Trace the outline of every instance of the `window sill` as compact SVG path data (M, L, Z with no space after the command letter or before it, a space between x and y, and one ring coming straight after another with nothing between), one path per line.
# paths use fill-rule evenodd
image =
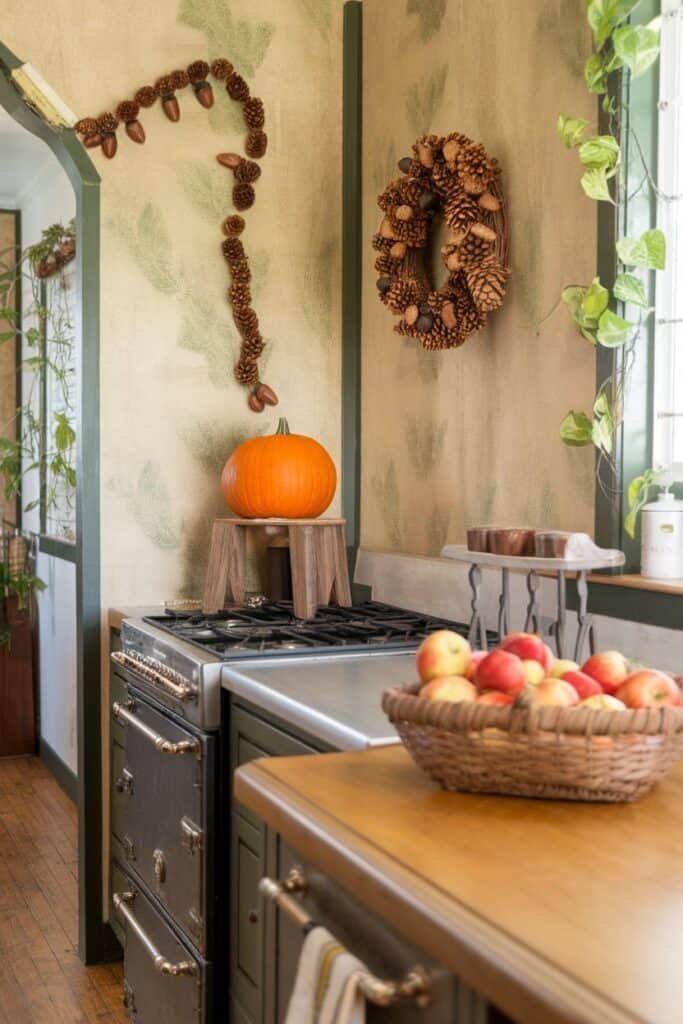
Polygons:
M589 582L594 583L657 593L676 595L683 595L683 579L651 579L636 573L611 576L596 574L589 575Z

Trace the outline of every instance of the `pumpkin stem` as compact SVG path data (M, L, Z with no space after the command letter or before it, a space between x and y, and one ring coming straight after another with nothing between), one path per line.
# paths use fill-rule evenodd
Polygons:
M276 432L275 431L276 435L290 435L290 430L287 419L284 417L280 417L279 420Z

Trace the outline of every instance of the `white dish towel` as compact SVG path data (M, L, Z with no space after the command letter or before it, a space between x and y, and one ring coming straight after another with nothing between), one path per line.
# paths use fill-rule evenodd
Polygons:
M315 926L305 939L301 954L295 983L288 1009L285 1024L365 1024L365 999L359 988L359 977L368 970L361 962L354 957L324 928Z

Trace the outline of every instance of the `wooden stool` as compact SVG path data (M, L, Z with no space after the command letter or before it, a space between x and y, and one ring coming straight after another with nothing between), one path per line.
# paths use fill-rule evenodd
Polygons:
M225 608L228 601L242 606L245 602L245 585L247 534L248 528L280 526L288 528L291 563L294 613L298 618L310 618L314 616L319 605L328 605L334 597L337 604L348 607L352 604L346 552L344 519L249 519L232 518L214 520L208 568L203 601L203 611L208 614L213 614Z

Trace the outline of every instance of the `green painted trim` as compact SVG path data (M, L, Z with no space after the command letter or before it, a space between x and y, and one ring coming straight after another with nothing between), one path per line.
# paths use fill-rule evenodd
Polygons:
M351 577L354 571L356 555L360 540L361 333L362 249L362 3L357 0L346 0L343 15L343 120L342 249L342 510L347 523L347 552Z
M76 195L77 252L76 259L77 284L82 300L81 333L79 351L80 408L77 420L77 519L76 574L77 579L78 689L79 862L79 953L86 963L98 962L106 954L108 933L102 919L102 831L100 693L100 569L99 402L100 220L99 174L72 130L54 130L26 105L7 74L24 63L0 43L0 104L13 118L50 147L70 179Z
M671 594L599 583L589 583L589 609L592 614L680 631L683 626L683 595ZM572 587L568 595L568 607L574 611L577 607L577 599Z
M58 539L45 534L40 534L38 542L40 552L54 558L73 563L77 563L78 553L77 545L64 541Z
M38 741L38 755L45 766L53 776L61 788L74 803L78 803L78 779L76 775L59 756L41 735Z

